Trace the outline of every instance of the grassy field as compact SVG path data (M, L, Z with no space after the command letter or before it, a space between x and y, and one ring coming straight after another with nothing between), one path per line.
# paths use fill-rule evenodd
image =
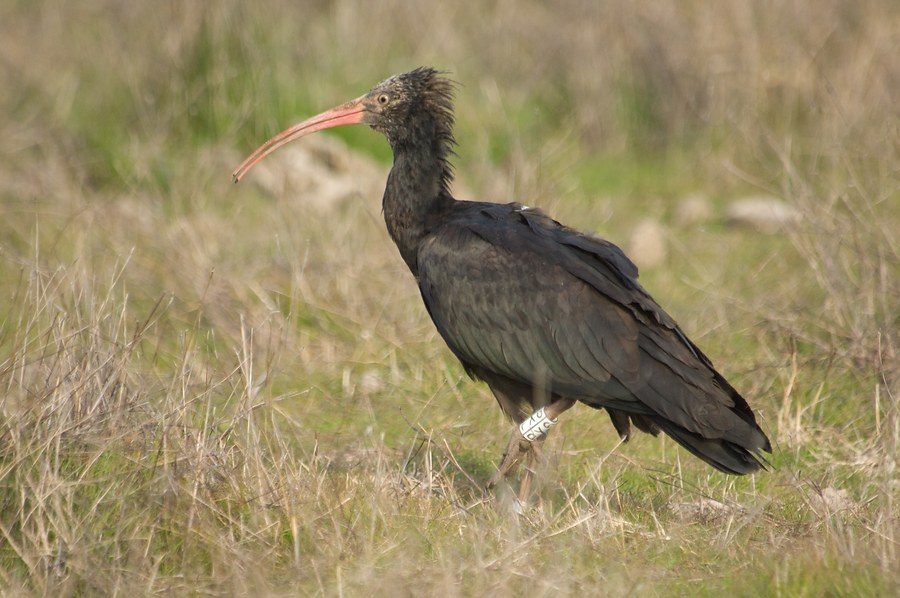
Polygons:
M660 1L447 3L443 2L156 2L9 0L0 4L0 587L4 595L499 595L879 596L900 594L900 368L900 69L900 8L894 0L759 2ZM740 479L715 472L667 440L641 436L621 446L606 417L576 406L548 440L548 464L533 508L515 515L509 489L483 490L510 432L487 388L469 381L435 331L380 218L381 183L389 170L389 148L379 135L361 127L335 133L354 151L376 162L356 174L356 157L338 154L355 189L333 205L323 205L298 183L266 185L292 166L280 158L235 188L229 173L252 148L288 124L358 95L386 76L423 64L450 70L458 81L458 196L542 206L560 220L625 245L633 228L648 217L662 226L668 249L663 261L641 271L644 284L755 407L775 447L771 471ZM721 215L734 198L762 194L780 197L801 214L800 222L773 235L727 225ZM701 197L713 215L698 222L678 216L684 197ZM312 138L301 142L328 154L333 145Z

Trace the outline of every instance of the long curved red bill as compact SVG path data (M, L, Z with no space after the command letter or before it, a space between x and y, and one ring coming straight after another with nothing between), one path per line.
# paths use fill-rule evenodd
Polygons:
M342 125L362 123L366 111L362 97L329 110L293 126L276 135L267 141L249 156L231 175L235 184L260 161L268 155L289 142L314 132Z

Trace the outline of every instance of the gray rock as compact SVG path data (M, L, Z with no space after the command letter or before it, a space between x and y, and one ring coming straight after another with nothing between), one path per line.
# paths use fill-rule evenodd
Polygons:
M632 231L628 241L627 253L639 268L651 268L656 267L664 263L668 255L668 236L665 227L656 220L646 219L638 223Z
M799 222L800 218L799 211L781 199L770 196L752 196L733 201L726 210L725 218L727 223L733 225L750 227L768 234L776 233L793 224Z
M693 226L711 221L713 217L713 210L708 198L698 194L693 194L684 197L677 203L674 214L674 220L676 224L683 226Z
M248 178L273 196L295 198L309 208L325 212L337 209L348 200L359 198L381 198L387 169L371 159L352 151L340 140L331 135L305 137L302 141L287 146L274 153L258 164Z

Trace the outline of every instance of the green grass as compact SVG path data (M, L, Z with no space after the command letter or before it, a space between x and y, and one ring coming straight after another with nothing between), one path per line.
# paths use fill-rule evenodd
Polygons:
M389 595L892 595L898 592L898 331L900 327L900 193L894 45L897 17L891 2L798 4L790 12L726 1L713 16L703 2L599 5L573 0L551 11L538 2L459 11L446 3L323 5L276 0L253 7L231 0L213 6L42 2L5 3L0 12L0 360L0 592L27 595L215 594ZM280 184L276 175L294 168L284 155L241 185L231 185L229 174L249 150L289 124L356 96L387 75L422 63L450 70L458 80L458 187L460 196L540 206L567 223L627 246L635 224L650 217L664 226L668 251L661 264L642 266L642 282L752 403L775 446L770 471L738 479L714 472L666 439L640 435L621 446L604 414L576 406L547 442L547 460L532 507L516 515L510 489L484 490L510 432L487 388L468 379L434 329L380 219L380 198L391 155L383 137L361 126L334 133L354 151L375 161L373 178L342 153L316 168L364 186L333 207L314 202L324 188ZM772 235L726 225L722 211L734 197L761 193L782 197L802 214L799 225ZM678 219L679 200L691 194L706 198L713 215L698 224ZM302 146L330 156L315 136Z

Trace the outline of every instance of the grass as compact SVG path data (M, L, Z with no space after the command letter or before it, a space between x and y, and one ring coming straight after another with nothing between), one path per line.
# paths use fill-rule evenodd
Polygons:
M43 1L4 3L0 16L0 385L0 590L22 595L239 594L556 595L892 595L898 592L898 331L900 327L900 202L896 56L898 12L890 1L799 3L775 8L726 1L713 16L701 2L596 3L568 0L554 9L530 2L465 9L437 2L313 5L274 0L252 11L243 3L153 5ZM483 490L506 440L507 427L486 388L469 381L437 335L380 220L380 194L390 157L381 137L362 128L339 135L350 147L379 161L378 176L354 199L329 208L262 183L232 187L228 174L248 150L288 123L357 95L384 76L423 63L449 69L462 84L458 104L460 195L543 206L561 220L625 245L632 227L648 216L664 224L670 250L662 265L642 269L642 281L751 401L775 445L771 471L739 480L714 472L666 439L639 437L621 447L605 418L577 408L552 435L537 506L517 516L508 489ZM677 218L678 201L689 194L705 196L716 214L735 196L760 193L781 196L802 214L801 224L773 236L727 226L718 218L690 225Z

